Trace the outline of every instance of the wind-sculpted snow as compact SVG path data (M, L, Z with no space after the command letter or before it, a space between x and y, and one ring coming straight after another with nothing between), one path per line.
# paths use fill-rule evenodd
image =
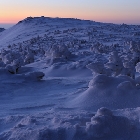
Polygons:
M106 108L102 107L103 108L98 109L96 113L95 114L82 112L80 113L76 112L72 114L67 115L66 112L61 111L61 113L56 113L53 111L44 113L44 114L29 115L27 116L23 115L13 116L9 116L0 120L1 125L5 124L5 130L4 132L0 134L0 138L6 140L11 139L26 140L30 139L31 140L47 140L45 139L54 140L54 139L61 140L94 140L100 139L101 140L107 139L110 140L121 139L126 140L130 139L133 140L136 138L138 138L139 134L134 135L136 134L134 132L138 130L137 126L133 123L133 121L125 117L121 116L117 116L110 110ZM8 129L10 125L11 129Z
M69 103L71 104L78 107L83 108L95 109L99 108L103 106L110 107L111 109L115 109L120 108L118 109L125 108L134 108L140 106L139 99L140 101L140 97L139 92L140 92L139 87L139 82L138 78L135 80L132 79L127 76L109 77L105 75L98 75L89 82L89 85L87 90L86 90L82 93L75 99L71 102Z
M0 140L139 140L140 136L139 124L140 116L139 110L140 104L140 34L140 26L136 25L129 25L123 24L119 25L104 23L100 23L92 21L67 18L51 18L50 17L29 17L19 22L12 27L0 33L0 45L1 49L0 54Z
M130 122L127 118L120 116L114 116L110 110L106 108L100 108L95 115L91 118L91 122L87 122L86 125L86 130L89 136L89 137L93 137L93 139L100 138L109 139L113 139L113 137L116 137L118 139L122 138L123 139L130 139L131 136L134 132L135 126L131 123Z

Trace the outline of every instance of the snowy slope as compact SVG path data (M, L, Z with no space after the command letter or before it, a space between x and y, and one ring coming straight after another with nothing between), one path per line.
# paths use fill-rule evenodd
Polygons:
M128 25L124 24L120 25L100 23L92 21L66 18L60 18L38 17L33 18L29 17L10 28L0 33L0 45L1 49L0 58L0 140L139 140L140 136L140 94L140 37L140 25Z
M58 29L60 30L64 30L68 28L81 27L83 25L88 26L86 25L93 24L95 23L91 21L84 21L77 19L61 18L39 17L31 18L33 17L29 17L21 21L12 27L8 29L2 33L0 35L0 41L1 47L7 45L8 43L8 45L12 43L18 43L20 39L20 41L26 41L28 39L32 39L30 38L35 37L39 35L50 34L54 31Z

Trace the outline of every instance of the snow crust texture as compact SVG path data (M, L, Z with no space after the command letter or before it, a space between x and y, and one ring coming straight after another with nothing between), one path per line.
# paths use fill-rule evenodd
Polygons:
M115 116L112 111L106 108L102 107L102 108L98 109L96 113L94 115L92 114L83 112L79 114L72 114L66 115L63 111L63 118L60 118L61 115L56 113L52 111L44 114L38 114L34 116L12 116L4 118L0 120L1 124L1 125L5 124L5 127L11 125L12 125L12 128L8 131L1 133L0 138L5 140L12 139L18 139L23 140L21 139L29 140L27 139L36 140L44 140L49 139L49 140L53 139L64 140L72 140L70 139L78 140L82 139L83 140L109 139L109 140L114 139L125 139L123 140L131 139L134 133L137 129L134 123L127 118L122 116ZM45 125L49 123L49 126ZM55 115L55 117L52 116Z

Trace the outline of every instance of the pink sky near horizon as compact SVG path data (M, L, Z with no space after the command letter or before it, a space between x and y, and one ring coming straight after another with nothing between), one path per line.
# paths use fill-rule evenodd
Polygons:
M112 0L105 0L107 1L97 0L99 1L88 0L88 2L85 0L76 0L78 1L70 0L52 0L51 2L47 0L34 0L34 3L33 1L21 0L20 1L16 0L6 0L1 2L0 9L0 23L16 23L21 20L25 18L30 16L34 17L38 16L55 17L63 17L74 18L87 19L102 22L121 23L136 24L140 24L140 10L139 6L140 4L140 0L127 0L121 1L123 0L117 0L117 2L116 2Z
M39 14L35 15L31 15L33 17L41 16L52 17L57 17L64 18L62 17L66 18L64 17L73 18L77 18L81 19L90 20L102 22L115 23L120 23L135 24L140 24L140 21L132 17L131 20L129 18L119 17L118 17L114 19L114 18L110 16L111 17L107 16L108 17L104 16L100 16L96 15L91 17L92 16L77 16L70 14L72 15L64 15L58 14L60 15L55 16L55 14L48 14L46 15ZM0 19L0 23L7 24L12 24L10 23L14 24L20 21L21 20L26 19L24 18L31 16L29 15L15 16L13 14L12 18L11 16L7 16Z

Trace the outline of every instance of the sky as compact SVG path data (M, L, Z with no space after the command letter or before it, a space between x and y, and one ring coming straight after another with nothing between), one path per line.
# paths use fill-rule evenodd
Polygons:
M87 19L102 22L117 23L122 24L120 23L133 24L140 24L140 0L0 0L0 24L10 23L14 24L23 19L30 16L35 17L39 16L54 17L65 17L74 18Z

